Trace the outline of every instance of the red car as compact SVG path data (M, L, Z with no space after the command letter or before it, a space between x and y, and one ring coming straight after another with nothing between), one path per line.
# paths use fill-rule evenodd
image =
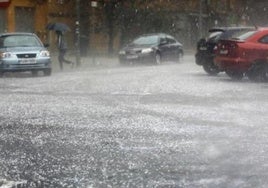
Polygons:
M229 40L221 40L218 44L215 50L216 55L214 59L214 63L219 67L221 71L225 71L231 78L236 79L242 79L245 74L251 80L267 80L267 75L268 45L268 27L266 28L259 28L253 31L248 32L239 36L239 37Z

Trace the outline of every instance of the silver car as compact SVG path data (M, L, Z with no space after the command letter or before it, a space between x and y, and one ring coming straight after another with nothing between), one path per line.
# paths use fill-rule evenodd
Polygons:
M6 72L12 72L31 71L33 75L37 75L39 71L43 71L44 75L47 76L51 75L51 60L49 51L45 47L39 38L35 34L31 33L2 33L0 36L0 77Z

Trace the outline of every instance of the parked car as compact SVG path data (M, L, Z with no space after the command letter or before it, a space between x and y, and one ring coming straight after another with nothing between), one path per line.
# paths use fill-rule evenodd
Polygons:
M222 70L226 72L231 78L238 79L242 79L244 75L247 75L250 80L267 80L267 68L268 46L268 27L266 28L259 28L255 31L251 31L244 34L232 40L221 40L218 45L217 51L216 52L216 56L214 60L216 65Z
M51 75L51 63L50 54L41 41L35 34L31 33L2 33L0 36L0 77L6 72L29 71L31 71L33 75L37 75L38 71L43 71L44 75L48 76Z
M142 35L135 39L130 43L128 44L119 51L119 60L121 64L141 62L143 63L152 62L156 64L160 64L164 61L168 61L167 60L179 62L184 53L183 49L183 45L179 42L172 36L167 34L162 33L158 33L156 34L150 34Z
M219 73L220 69L213 63L213 59L215 55L215 54L214 50L217 45L218 41L224 39L229 39L241 34L256 29L253 27L220 27L218 28L213 28L209 30L209 33L207 38L206 39L204 38L200 39L197 43L197 47L195 57L195 61L197 65L203 66L203 69L210 75L215 75Z

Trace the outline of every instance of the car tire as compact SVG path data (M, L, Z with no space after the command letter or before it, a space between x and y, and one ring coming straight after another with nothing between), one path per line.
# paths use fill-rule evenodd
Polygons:
M220 71L220 69L214 64L213 60L209 60L209 61L203 63L203 69L204 69L207 74L208 72L208 74L213 76L218 74Z
M262 61L258 61L254 63L253 63L251 67L249 69L246 74L249 79L250 80L256 82L262 82L267 81L268 77L267 72L267 68L268 68L266 63Z
M231 79L236 80L242 80L242 79L244 75L244 73L243 72L235 71L227 70L225 71L226 73Z
M198 52L195 56L195 61L196 65L204 66L203 65L203 59L201 54L199 53Z
M127 62L123 60L119 60L119 64L122 66L126 66L128 63Z
M154 63L158 65L160 65L162 63L161 59L162 61L161 56L162 55L158 52L156 52L154 58Z
M50 70L52 69L47 69L43 71L45 77L46 76L50 76L52 71Z
M180 63L182 60L183 56L183 52L181 51L179 51L178 54L177 61L175 62Z
M32 76L36 77L37 75L38 77L38 71L37 70L33 70L32 72L31 70Z

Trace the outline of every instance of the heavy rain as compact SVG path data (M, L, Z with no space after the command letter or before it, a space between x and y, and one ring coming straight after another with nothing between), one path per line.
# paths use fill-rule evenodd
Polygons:
M198 50L209 49L209 29L216 28L216 35L238 28L244 35L249 31L255 34L258 30L256 26L265 26L264 16L268 5L265 1L199 0L151 0L141 1L101 0L97 1L69 0L5 0L0 2L0 98L0 188L145 188L264 188L268 187L268 140L267 115L268 111L267 60L258 58L257 65L262 64L259 76L253 76L254 67L236 72L220 67L221 59L230 51L206 51L213 60L213 68L204 66L208 61L199 61ZM27 46L30 38L21 45L17 34L24 37L32 33L45 45L39 46ZM235 43L237 48L247 40ZM199 46L201 38L207 46ZM16 36L16 41L6 38ZM219 42L228 41L232 39L223 39ZM254 53L258 54L256 46Z

